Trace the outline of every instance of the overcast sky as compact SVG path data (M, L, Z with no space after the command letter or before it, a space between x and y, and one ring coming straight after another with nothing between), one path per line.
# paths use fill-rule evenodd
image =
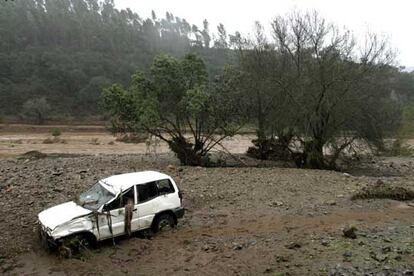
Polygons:
M316 10L326 18L340 26L345 26L358 36L368 30L381 34L389 36L393 46L398 52L398 64L406 66L414 66L414 31L413 24L414 0L283 0L254 0L250 1L234 0L153 0L149 1L131 0L115 0L117 8L130 8L144 18L151 16L151 10L155 11L158 17L165 17L166 10L179 17L184 18L192 24L202 26L203 19L207 19L210 23L210 31L216 31L215 26L219 23L223 23L230 34L237 30L244 34L251 32L254 21L259 20L268 28L273 17L286 14L293 9L305 10Z

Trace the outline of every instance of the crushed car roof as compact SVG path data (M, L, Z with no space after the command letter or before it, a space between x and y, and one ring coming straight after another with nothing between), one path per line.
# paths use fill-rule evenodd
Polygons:
M124 190L128 189L134 185L138 185L162 179L167 179L171 178L167 175L159 172L153 171L144 171L140 172L129 173L116 175L114 175L109 177L101 180L99 182L108 188L114 193L117 193Z

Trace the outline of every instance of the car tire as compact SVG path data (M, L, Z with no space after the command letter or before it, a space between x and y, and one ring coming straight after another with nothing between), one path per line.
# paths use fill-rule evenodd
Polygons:
M59 247L59 255L65 258L70 258L74 255L79 254L83 255L82 254L86 253L92 248L94 244L92 240L86 235L81 234L79 235L75 235L67 238L63 240L62 244Z
M153 225L152 230L155 234L156 233L168 230L175 227L175 221L172 215L171 215L167 213L157 216L156 218Z

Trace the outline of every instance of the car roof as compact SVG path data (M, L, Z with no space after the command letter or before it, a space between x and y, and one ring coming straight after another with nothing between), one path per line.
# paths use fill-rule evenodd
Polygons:
M114 175L101 180L100 181L101 184L104 184L105 187L115 194L121 191L128 189L134 185L141 185L146 183L163 179L170 179L170 176L156 171L142 171L140 172L128 173L124 174Z

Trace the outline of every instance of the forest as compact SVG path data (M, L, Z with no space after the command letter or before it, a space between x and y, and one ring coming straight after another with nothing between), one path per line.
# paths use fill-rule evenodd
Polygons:
M228 44L229 37L223 25L218 25L214 35L210 29L216 29L205 20L202 27L197 26L168 12L164 17L159 17L153 11L152 18L142 18L130 9L124 10L116 9L112 0L101 1L95 0L18 0L0 2L0 115L22 115L26 103L26 109L41 105L55 118L63 120L69 116L82 117L101 114L98 102L102 88L115 82L125 84L129 82L132 74L138 69L145 70L151 63L154 56L160 53L166 53L179 57L190 51L195 52L204 58L212 76L218 73L229 59Z

